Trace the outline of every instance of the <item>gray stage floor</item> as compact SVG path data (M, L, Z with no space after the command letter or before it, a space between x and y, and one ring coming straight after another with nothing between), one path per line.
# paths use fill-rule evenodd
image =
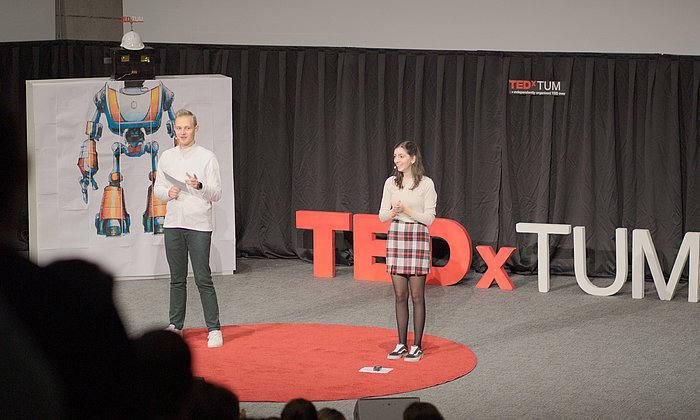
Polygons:
M550 293L538 293L536 276L513 276L516 291L474 289L480 275L471 272L466 281L451 287L428 286L426 293L428 316L426 333L463 343L474 351L478 360L477 367L469 374L452 382L407 394L435 404L448 419L559 418L653 418L662 419L699 418L698 397L700 390L700 305L687 302L687 284L682 283L673 301L660 301L652 283L646 282L646 297L640 300L632 299L630 282L617 296L602 298L588 295L581 290L573 277L552 277ZM223 325L280 322L303 323L333 323L394 328L393 291L388 283L353 281L352 267L339 267L335 279L314 279L312 264L296 260L239 259L237 274L215 278ZM135 336L149 329L167 326L168 298L168 279L153 280L123 280L116 282L115 299L130 335ZM203 317L194 281L190 281L186 327L204 327ZM270 403L242 403L250 416L278 416L284 404ZM335 407L351 419L355 400L316 403L317 407ZM352 343L343 343L338 346L338 358L352 349Z

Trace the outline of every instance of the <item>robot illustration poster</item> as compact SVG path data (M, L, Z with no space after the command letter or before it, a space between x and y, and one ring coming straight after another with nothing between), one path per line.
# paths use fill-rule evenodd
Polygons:
M28 155L32 164L30 171L30 257L41 264L61 258L84 258L99 264L119 277L168 275L163 246L163 227L167 203L155 197L153 190L158 158L165 150L174 147L173 115L179 108L188 108L197 115L200 128L196 142L213 151L219 161L222 179L222 199L213 205L214 227L212 238L212 271L222 273L235 270L235 230L233 203L232 112L231 79L222 75L167 77L139 82L86 79L31 81L27 82L28 130Z
M99 212L95 215L95 226L97 234L107 236L121 236L130 232L131 220L125 201L123 186L122 159L148 157L151 164L147 177L151 183L146 194L146 204L142 219L144 232L162 235L167 203L155 197L154 190L159 144L152 136L161 129L163 119L167 118L165 125L167 136L174 138L173 92L160 81L151 88L144 86L144 81L126 81L121 88L110 86L109 81L96 93L93 100L95 107L93 117L87 121L85 133L88 138L82 143L77 163L81 176L79 182L84 203L88 205L90 189L97 190L98 186L96 179L99 169L98 156L98 143L101 139L105 128L120 138L111 145L112 169L107 178L108 183L104 188Z

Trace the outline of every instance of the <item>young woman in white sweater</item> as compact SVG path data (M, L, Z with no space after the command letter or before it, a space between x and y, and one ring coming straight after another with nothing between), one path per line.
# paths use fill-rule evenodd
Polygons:
M419 149L413 141L404 141L394 147L394 172L385 182L379 215L381 221L392 220L387 237L387 253L386 262L387 270L391 275L396 301L396 314L399 344L388 356L389 360L405 357L405 361L419 361L423 354L421 343L426 317L425 301L424 296L426 277L430 269L431 256L430 247L430 237L427 226L434 222L437 197L433 181L426 176ZM413 303L414 331L414 341L409 351L407 345L407 336L409 316L408 300L409 292Z

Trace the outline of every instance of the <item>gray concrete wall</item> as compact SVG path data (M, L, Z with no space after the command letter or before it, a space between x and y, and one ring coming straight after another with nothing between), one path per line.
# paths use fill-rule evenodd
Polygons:
M343 46L358 47L462 50L659 53L700 55L700 0L690 0L401 0L197 0L123 0L125 14L143 16L145 20L139 31L145 42L242 44L251 45Z
M122 15L122 0L56 0L56 39L100 40L107 41L119 41L123 34L120 19Z
M0 42L58 39L119 40L129 26L122 27L117 20L120 15L144 16L145 22L134 26L146 42L239 44L252 45L348 46L355 47L468 50L657 53L700 55L700 0L533 0L526 2L518 0L436 0L432 1L414 0L198 0L104 0L4 0L0 20Z
M2 0L0 19L0 42L50 40L55 39L55 0Z

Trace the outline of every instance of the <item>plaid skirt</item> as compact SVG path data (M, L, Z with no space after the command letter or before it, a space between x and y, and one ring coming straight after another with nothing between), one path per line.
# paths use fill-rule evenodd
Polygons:
M391 274L408 276L419 275L425 275L429 273L431 256L430 251L430 237L428 229L425 225L418 223L393 220L388 230L387 241L386 270Z

